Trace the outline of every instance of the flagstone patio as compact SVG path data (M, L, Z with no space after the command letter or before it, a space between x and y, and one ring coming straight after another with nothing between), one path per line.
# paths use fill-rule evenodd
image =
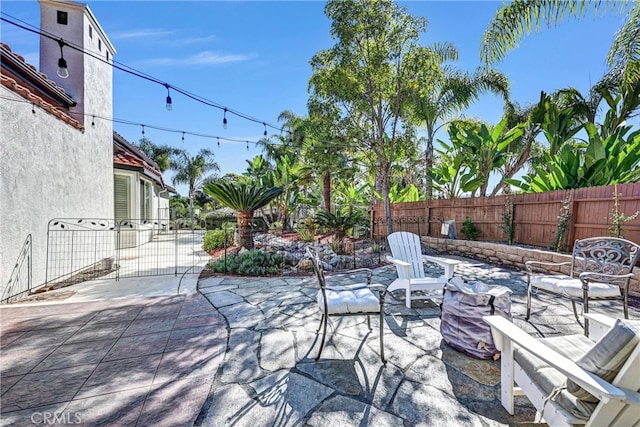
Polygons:
M525 425L534 420L536 411L523 397L517 400L516 416L510 416L499 403L500 363L492 360L478 360L454 350L443 341L439 331L440 307L431 301L415 302L411 310L405 307L402 292L386 299L385 337L386 367L380 362L377 328L369 332L365 318L352 317L334 320L330 337L319 362L314 361L318 343L316 332L320 318L315 301L317 286L314 278L245 278L213 277L199 281L199 290L227 320L229 327L229 345L209 397L197 424L202 425L235 425L250 426L285 425L334 426L360 425L383 426L478 426ZM568 301L555 298L534 302L531 324L524 321L526 277L522 274L466 259L457 271L467 280L479 280L491 285L505 285L512 289L514 323L530 332L546 336L582 332L572 315ZM397 276L393 267L375 269L373 283L388 284ZM622 307L604 302L591 310L620 315ZM639 318L640 311L632 309L632 317ZM439 274L437 267L431 266L431 274Z

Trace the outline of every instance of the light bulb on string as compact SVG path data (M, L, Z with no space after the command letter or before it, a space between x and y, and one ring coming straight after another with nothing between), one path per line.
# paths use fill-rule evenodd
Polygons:
M91 125L94 126L95 126L95 116L92 116L92 120Z
M143 125L141 125L142 129L142 136L144 139L145 135L145 126Z
M57 75L61 78L65 79L69 77L69 71L68 73L67 63L63 55L63 48L65 44L63 40L64 39L59 39L58 42L60 48L61 56L58 61Z
M182 142L183 144L185 140L185 132L182 132L182 140L181 138Z
M165 87L167 88L166 107L167 110L170 111L172 110L172 100L170 94L170 85L165 83Z
M223 124L223 128L226 129L227 129L228 125L228 122L226 117L227 109L228 108L224 108Z
M266 123L263 122L264 130L264 131L263 135L266 136L267 136L267 132Z
M35 104L33 102L32 104L32 114L36 114L35 108Z
M217 146L220 147L220 144L219 137L215 137L217 138Z
M248 152L249 150L249 143L250 142L246 141L246 148Z

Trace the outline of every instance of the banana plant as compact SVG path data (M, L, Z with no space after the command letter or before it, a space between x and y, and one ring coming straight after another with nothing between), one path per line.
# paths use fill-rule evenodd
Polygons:
M551 191L565 189L600 186L640 181L640 130L633 132L625 138L625 134L630 130L631 126L620 126L612 135L603 139L594 124L588 123L584 127L589 137L589 144L579 143L564 145L555 157L545 152L546 167L538 166L534 168L534 173L524 176L522 181L509 179L509 183L528 193Z

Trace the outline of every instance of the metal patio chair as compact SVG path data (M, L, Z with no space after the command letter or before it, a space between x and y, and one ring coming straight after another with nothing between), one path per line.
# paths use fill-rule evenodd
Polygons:
M321 322L316 334L322 329L322 336L318 353L315 360L319 360L324 347L329 317L348 316L367 316L367 324L371 332L370 316L375 315L379 317L380 355L382 362L386 365L383 336L384 332L384 299L387 291L385 285L371 284L372 273L370 269L362 269L352 270L344 274L353 275L359 273L366 273L366 282L343 285L327 285L324 274L318 254L307 247L307 255L311 262L320 288L317 294L317 301L318 307L322 314ZM373 292L378 289L378 296Z

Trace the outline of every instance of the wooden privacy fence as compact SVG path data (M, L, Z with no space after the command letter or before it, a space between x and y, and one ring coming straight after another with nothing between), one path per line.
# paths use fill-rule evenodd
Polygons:
M531 194L515 194L491 197L444 199L416 202L391 204L393 231L410 231L423 236L442 237L441 232L443 221L455 220L457 239L466 239L461 230L465 218L469 217L480 233L476 240L498 242L507 242L505 230L505 214L510 213L513 230L513 243L546 248L550 247L555 239L559 228L559 219L563 205L568 209L569 218L562 246L570 251L575 239L599 236L608 236L611 225L611 215L614 211L614 186L605 186ZM619 212L629 216L640 210L640 183L617 185ZM372 213L372 237L378 238L387 236L387 221L385 217L383 204L374 205ZM622 224L624 238L636 242L640 242L640 217Z

